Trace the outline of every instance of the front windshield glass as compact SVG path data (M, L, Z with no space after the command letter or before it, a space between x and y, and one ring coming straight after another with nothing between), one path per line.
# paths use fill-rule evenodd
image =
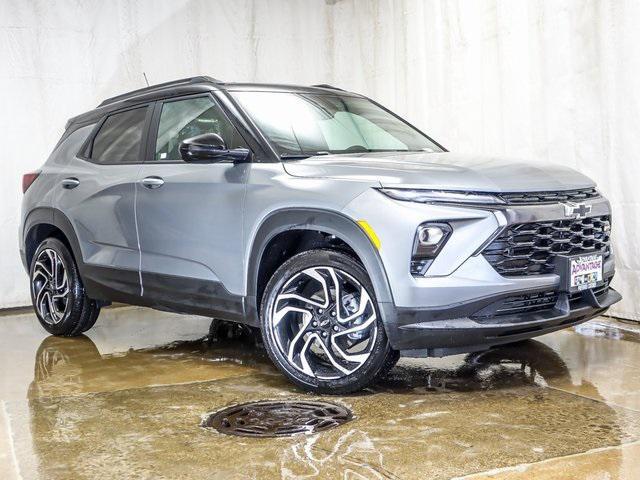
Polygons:
M364 98L359 97L322 94L257 91L244 91L232 93L277 151L283 158L324 154L390 151L415 151L438 152L443 151L425 136L401 120Z

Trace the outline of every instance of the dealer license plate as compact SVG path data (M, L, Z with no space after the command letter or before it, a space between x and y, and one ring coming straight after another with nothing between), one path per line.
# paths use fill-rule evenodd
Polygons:
M571 257L569 267L570 289L579 291L596 287L603 279L603 256L600 254L593 254L576 257Z

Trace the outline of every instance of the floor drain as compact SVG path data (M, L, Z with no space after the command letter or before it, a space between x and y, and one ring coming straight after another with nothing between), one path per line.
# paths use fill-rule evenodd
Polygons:
M324 402L285 401L262 401L232 406L210 415L203 420L202 427L213 428L224 434L253 437L274 437L289 436L301 433L314 433L329 429L350 421L353 417L350 410L342 406Z

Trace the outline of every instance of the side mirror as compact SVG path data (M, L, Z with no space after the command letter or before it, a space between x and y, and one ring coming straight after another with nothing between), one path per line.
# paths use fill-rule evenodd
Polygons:
M241 163L248 162L251 157L250 149L240 148L229 150L221 136L213 133L199 135L180 142L179 149L181 157L185 162L192 163L207 163L228 162Z

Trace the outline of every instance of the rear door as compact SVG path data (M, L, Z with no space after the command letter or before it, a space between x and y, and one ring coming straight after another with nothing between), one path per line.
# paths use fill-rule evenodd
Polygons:
M59 185L58 207L67 217L74 229L79 241L84 263L83 279L90 294L94 297L135 303L140 296L139 266L140 256L134 210L138 176L146 151L146 133L152 117L152 104L114 112L105 117L97 126L82 152L69 163Z
M226 319L242 316L243 254L242 220L246 181L251 164L227 162L204 164L185 163L180 157L179 144L183 140L206 133L217 133L223 138L228 148L250 148L212 95L204 94L157 102L150 134L147 160L140 173L136 207L141 253L141 272L144 302L148 304L188 312L211 314L217 312Z

